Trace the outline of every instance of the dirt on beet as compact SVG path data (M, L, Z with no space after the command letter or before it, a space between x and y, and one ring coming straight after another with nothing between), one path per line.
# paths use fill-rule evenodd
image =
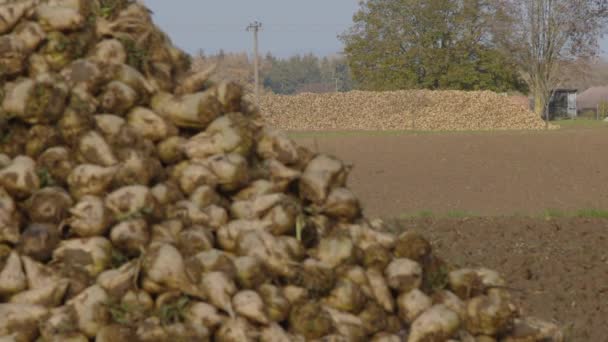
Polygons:
M485 267L499 271L510 285L513 296L528 314L556 322L565 328L569 342L608 342L608 240L608 219L561 218L552 220L510 217L437 219L429 218L406 219L392 221L394 229L419 231L430 239L436 253L450 263L462 267Z
M411 229L421 232L432 241L437 253L456 265L494 268L506 277L515 297L529 313L558 323L566 328L570 342L608 342L608 219L564 218L553 219L529 218L548 209L556 209L564 212L593 208L608 210L608 131L601 129L576 129L550 132L532 133L523 132L434 134L424 135L376 134L350 134L302 135L295 137L298 142L315 149L333 154L355 165L348 184L359 196L369 217L391 218L428 211L440 216L451 212L460 215L472 213L483 217L465 218L415 218L396 220L395 229Z

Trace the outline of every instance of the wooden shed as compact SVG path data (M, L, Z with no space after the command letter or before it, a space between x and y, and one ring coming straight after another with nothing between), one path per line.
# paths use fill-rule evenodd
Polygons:
M577 97L578 89L555 89L553 96L549 103L549 115L551 120L559 118L573 118L577 117Z

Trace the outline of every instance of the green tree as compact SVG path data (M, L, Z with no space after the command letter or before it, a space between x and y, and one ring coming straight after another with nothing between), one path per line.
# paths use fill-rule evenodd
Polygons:
M354 24L349 31L339 37L345 44L345 53L354 78L360 88L375 90L388 90L409 88L452 89L474 90L483 89L498 91L516 90L525 91L525 83L521 80L513 63L495 48L489 24L494 20L495 12L492 0L367 0L361 2L361 9L353 16Z
M325 57L321 60L320 65L321 74L322 78L322 82L330 86L331 89L340 91L342 92L352 90L354 85L349 66L346 59L340 55L335 57Z
M298 88L304 84L317 83L321 81L321 73L318 58L311 54L302 56L298 55L285 59L278 59L271 56L267 57L271 65L270 69L264 77L264 86L279 94L294 94Z
M284 59L280 59L268 54L264 60L264 64L268 66L263 75L263 83L265 87L279 94L292 94L304 91L321 92L327 92L336 91L336 84L339 91L350 91L353 87L353 82L348 64L345 58L341 56L325 57L320 59L316 56L311 54L294 56Z

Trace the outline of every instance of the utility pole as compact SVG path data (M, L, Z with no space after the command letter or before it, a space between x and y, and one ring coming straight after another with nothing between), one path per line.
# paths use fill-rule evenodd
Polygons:
M249 25L246 30L249 32L253 31L254 39L254 64L255 86L255 95L257 104L259 107L259 66L258 61L259 57L258 52L258 31L262 29L262 25L259 21L255 21Z

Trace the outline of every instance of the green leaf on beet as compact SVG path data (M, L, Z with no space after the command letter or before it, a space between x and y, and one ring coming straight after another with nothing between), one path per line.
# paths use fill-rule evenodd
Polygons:
M298 215L298 216L296 220L296 239L301 242L302 240L302 232L306 224L304 215Z

